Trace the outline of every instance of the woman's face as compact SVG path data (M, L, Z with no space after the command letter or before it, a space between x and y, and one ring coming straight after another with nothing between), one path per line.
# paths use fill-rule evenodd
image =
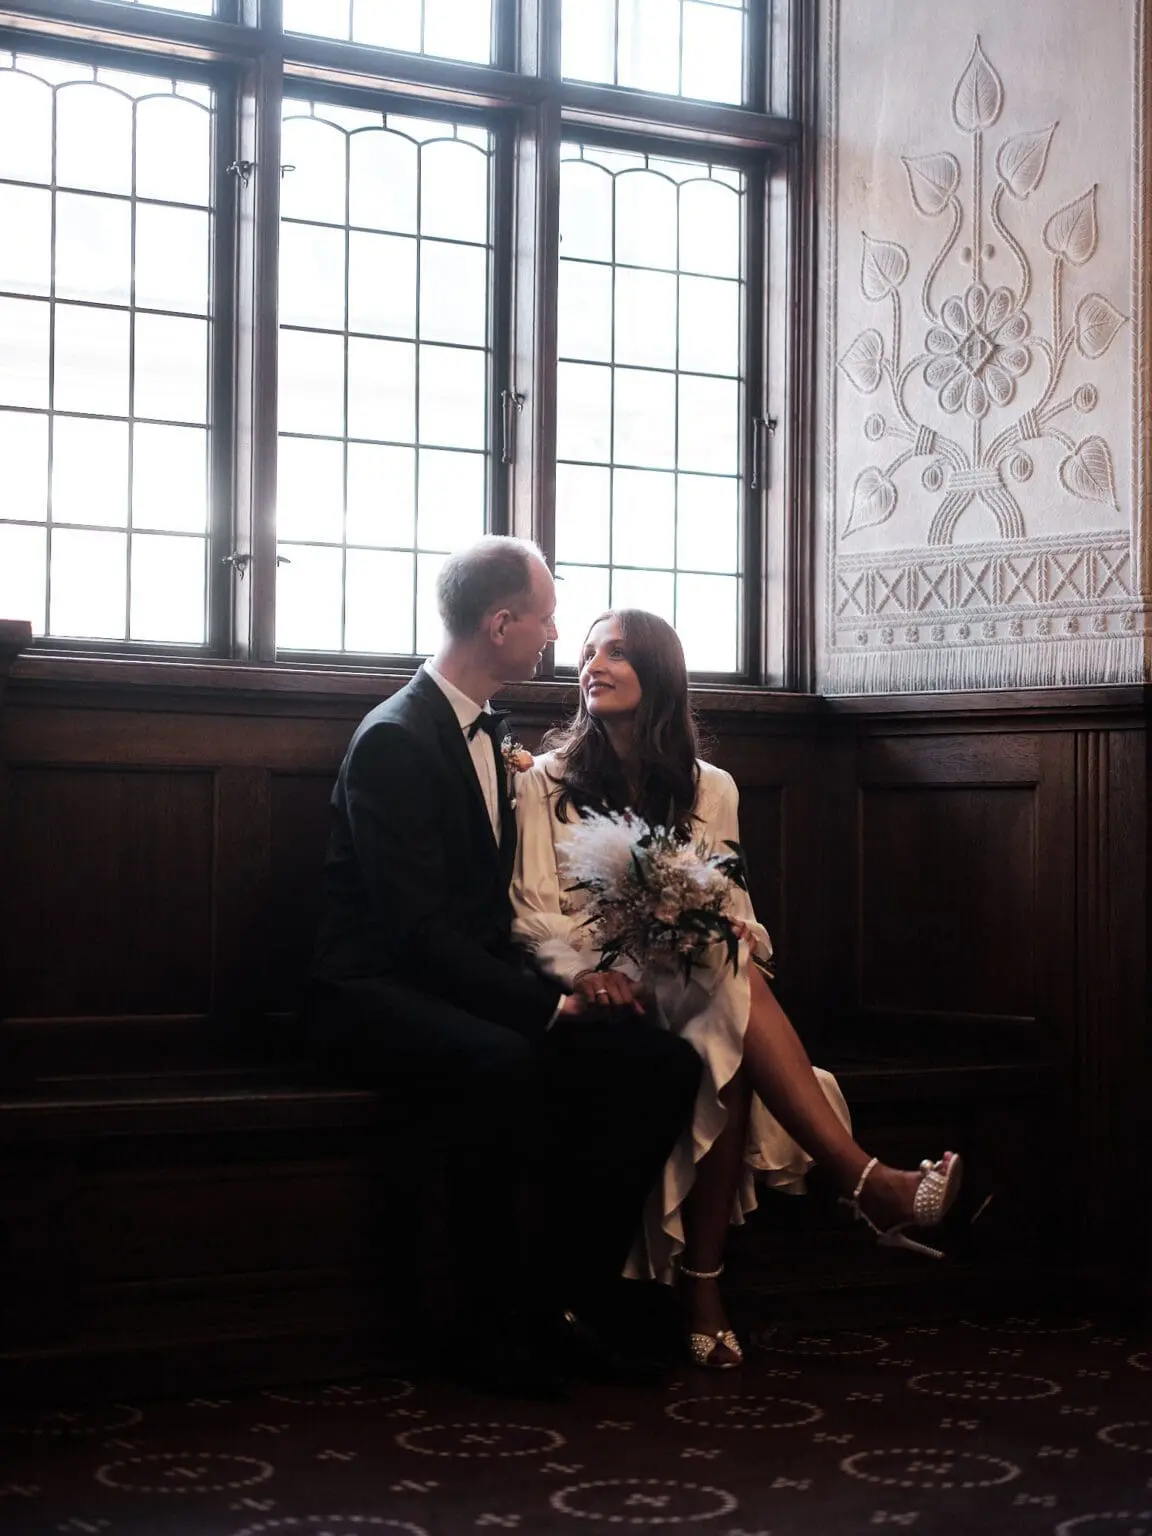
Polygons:
M621 719L633 715L641 702L642 690L638 677L627 655L627 648L618 621L614 618L607 618L594 625L588 635L583 649L580 676L580 687L588 713L599 719Z

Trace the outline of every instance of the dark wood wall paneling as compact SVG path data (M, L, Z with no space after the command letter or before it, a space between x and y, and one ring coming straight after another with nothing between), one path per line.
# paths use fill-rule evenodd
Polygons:
M61 1285L102 1296L106 1330L143 1287L207 1307L195 1262L200 1241L220 1250L215 1288L240 1269L257 1291L362 1260L355 1213L366 1198L363 1097L267 1100L251 1124L227 1074L295 1050L290 1024L316 924L330 785L353 725L391 682L366 676L26 656L0 675L2 918L0 922L0 1061L9 1088L0 1115L18 1160L3 1182L15 1250L33 1256L40 1315L58 1316ZM1103 1242L1114 1264L1135 1274L1148 1259L1148 1227L1130 1219L1137 1183L1149 1194L1142 1130L1150 1078L1147 1020L1147 691L1117 689L1047 694L839 700L703 693L697 701L713 757L737 777L756 906L777 944L780 992L817 1060L839 1063L863 1131L883 1154L918 1156L959 1144L1006 1214L1009 1241L1055 1250ZM513 724L529 745L571 705L561 686L512 689ZM99 1154L61 1173L59 1137L79 1148L95 1123L83 1106L105 1096ZM1040 1150L1059 1177L1047 1186L1033 1175ZM92 1271L76 1275L77 1253L92 1243ZM0 630L10 661L25 636ZM132 1105L108 1108L135 1084Z

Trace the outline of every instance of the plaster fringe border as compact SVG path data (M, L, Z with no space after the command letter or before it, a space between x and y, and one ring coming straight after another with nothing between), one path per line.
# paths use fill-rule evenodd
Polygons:
M894 647L883 651L864 651L855 655L840 652L830 655L822 692L829 695L918 692L939 692L1142 683L1149 681L1143 635L1091 638L940 647L936 649Z

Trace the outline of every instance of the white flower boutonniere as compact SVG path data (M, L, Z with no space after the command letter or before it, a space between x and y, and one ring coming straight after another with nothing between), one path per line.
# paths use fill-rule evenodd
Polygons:
M534 757L519 741L507 735L500 746L507 776L507 788L510 807L515 810L517 802L515 791L515 776L530 769L534 763Z

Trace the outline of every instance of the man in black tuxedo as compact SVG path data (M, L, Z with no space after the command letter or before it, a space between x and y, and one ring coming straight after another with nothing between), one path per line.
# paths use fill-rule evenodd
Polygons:
M449 1166L468 1181L456 1189L455 1237L469 1264L458 1295L465 1355L493 1385L530 1385L568 1354L574 1313L586 1317L602 1307L620 1272L649 1190L692 1110L701 1067L692 1046L632 1014L586 1016L583 1001L528 969L512 944L510 886L517 834L500 747L504 726L487 701L506 682L529 680L555 634L553 579L535 545L491 535L445 563L437 589L445 636L437 654L402 690L367 714L352 738L332 796L333 822L326 867L326 905L312 973L337 1004L333 1026L343 1049L363 1069L405 1081L452 1124L459 1149Z

